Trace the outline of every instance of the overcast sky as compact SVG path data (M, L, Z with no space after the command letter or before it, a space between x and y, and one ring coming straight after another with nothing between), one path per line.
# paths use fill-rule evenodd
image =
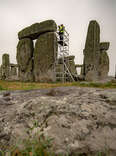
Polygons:
M0 65L2 58L2 54L6 53L10 54L10 62L12 63L16 63L16 47L18 42L18 38L17 33L24 28L34 23L40 22L49 19L54 19L58 25L60 24L64 24L66 28L70 35L70 53L71 55L75 55L75 62L79 64L82 64L83 60L83 49L84 49L87 32L88 25L90 20L97 20L100 26L101 32L101 42L105 41L109 41L110 43L110 47L108 51L108 54L110 58L110 70L109 75L114 75L115 70L116 58L116 0L0 0L0 36Z

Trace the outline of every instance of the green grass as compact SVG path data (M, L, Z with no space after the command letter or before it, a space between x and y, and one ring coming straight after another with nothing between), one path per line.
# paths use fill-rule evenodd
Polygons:
M31 143L30 140L26 140L25 143L25 147L22 149L21 150L18 146L17 148L16 146L11 148L10 146L10 150L2 151L0 149L0 155L2 156L6 156L6 152L8 156L56 156L54 152L51 150L50 150L49 146L51 146L48 141L41 139L41 140L40 142L40 138L38 139L37 137L36 140L31 140ZM97 152L93 154L85 153L66 154L65 155L61 154L57 155L58 156L110 156L109 152ZM38 141L39 140L39 143Z
M91 82L88 84L83 84L85 83L80 84L80 86L85 87L89 87L102 88L116 88L116 84L110 83L112 82L104 83L105 84L101 83L91 83Z
M49 149L51 145L50 139L47 139L43 136L39 136L41 137L38 137L34 139L24 140L25 148L23 150L19 150L20 153L24 156L30 155L31 156L50 156L54 155L49 151Z
M1 151L0 155L3 156L7 156L5 155L6 151L8 151L7 155L10 156L56 156L54 152L52 146L53 148L54 140L54 139L49 137L45 137L40 131L36 132L33 136L32 133L33 129L38 127L37 121L35 120L34 120L32 128L28 128L28 134L29 134L28 138L24 139L20 139L14 138L14 145L10 146L9 148L4 150L5 151ZM68 154L62 155L63 154L56 155L59 156L111 156L106 148L104 148L104 152L101 152L99 151L93 154L80 153L76 154L76 153L72 154Z
M34 121L33 124L32 128L28 128L27 131L28 129L29 134L28 138L24 139L20 139L14 138L14 145L13 145L6 149L6 147L4 150L0 150L0 156L6 156L6 152L7 150L7 155L10 156L55 156L55 154L52 147L53 147L54 139L49 137L46 137L41 133L39 131L33 135L32 134L33 129L37 127L38 127L37 122L38 121ZM67 154L64 155L60 154L56 156L110 156L108 150L104 149L104 152L99 152L99 151L93 154L80 153L76 154L77 153L73 154L69 154L71 155Z
M23 142L22 140L24 147L22 149L17 145L13 146L8 149L4 150L5 151L0 150L0 155L2 156L6 156L6 152L8 156L56 156L55 153L51 149L52 145L52 141L48 138L43 137L45 136L40 136L32 139L23 140ZM57 155L58 156L110 156L110 155L109 151L105 150L107 151L101 152L99 151L93 154L91 153L92 154L86 153L81 153L79 154L80 153L75 154L77 153L71 154L64 154L66 155L61 154Z
M0 92L1 90L5 90L7 89L3 88L0 84Z
M59 87L64 86L64 87L71 86L84 87L88 87L103 88L116 88L116 81L112 82L102 83L86 82L75 82L59 83L46 83L30 82L22 82L16 81L12 82L0 80L0 90L29 90L36 89L51 88Z

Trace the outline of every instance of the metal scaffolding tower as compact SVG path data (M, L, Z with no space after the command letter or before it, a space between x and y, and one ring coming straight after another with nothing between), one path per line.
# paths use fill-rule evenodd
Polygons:
M69 81L69 82L71 81L75 81L70 71L69 66L70 66L69 61L69 57L68 59L69 53L69 35L67 31L66 30L64 31L63 40L60 40L59 34L60 33L56 32L58 47L58 53L56 58L56 53L55 56L54 70L55 76L55 80L58 81L62 81L63 83Z

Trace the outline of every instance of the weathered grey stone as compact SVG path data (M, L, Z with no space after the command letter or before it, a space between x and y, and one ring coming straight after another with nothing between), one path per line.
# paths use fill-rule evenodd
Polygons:
M3 68L4 68L3 64L1 69L2 69L2 79L9 80L7 81L12 81L19 80L18 75L18 65L16 64L10 63L9 68L9 75L6 79L5 73L4 75L3 71L2 67Z
M7 100L4 98L2 99L0 99L0 106L3 105L11 105L13 104L9 101L11 100Z
M54 81L53 65L54 65L55 58L57 55L57 41L56 34L53 32L50 32L40 35L36 42L35 46L34 55L34 73L35 81L40 81L45 82L50 81Z
M13 80L18 80L17 71L18 65L14 64L11 64L9 59L9 55L8 54L4 54L2 58L2 65L0 67L0 79L5 80L10 80L8 81Z
M18 65L16 64L11 63L10 66L10 78L12 81L14 77L16 80L16 75L18 79Z
M99 64L100 52L100 28L98 23L96 22L98 21L90 21L87 34L86 42L84 52L84 71L85 79L89 81L92 80L97 80L98 78L98 68Z
M17 75L17 68L13 66L11 66L11 75Z
M32 25L24 29L18 33L19 40L20 39L26 38L37 39L40 34L48 32L54 32L58 29L57 28L56 24L54 20L49 20L39 23L32 24Z
M2 59L2 64L1 69L2 67L1 71L2 69L2 79L4 79L5 80L6 78L7 80L10 74L10 65L9 54L5 54L7 53L3 54Z
M101 42L100 45L100 50L103 50L101 51L105 50L105 51L109 49L109 47L110 43L108 42Z
M31 39L25 38L27 39L24 39L20 40L17 46L17 54L16 58L18 63L19 71L19 77L21 81L33 81L33 43Z
M100 58L99 71L99 75L101 80L106 79L108 77L109 67L109 58L107 52L105 51L109 49L109 47L110 43L108 42L101 42L100 45Z
M65 58L66 60L66 64L69 69L70 73L71 71L72 76L76 76L77 75L77 71L75 65L75 61L74 63L75 56L69 56Z
M11 91L7 91L3 93L3 97L6 97L11 95L10 92Z
M99 71L99 76L101 80L104 79L106 79L108 77L109 67L109 58L107 52L103 51L105 52L101 52L100 54L100 58Z
M106 52L109 48L109 42L101 42L100 44L100 28L97 22L95 21L91 21L89 25L88 30L86 42L84 52L84 66L82 72L84 73L81 73L85 76L85 80L92 81L101 80L105 79L108 75L109 67L109 58Z
M97 156L101 152L106 154L106 153L110 156L115 156L116 152L116 89L107 89L72 87L60 87L53 89L43 89L27 91L16 91L10 92L10 101L12 105L8 102L6 102L2 96L5 92L0 92L0 143L1 147L6 144L13 145L24 145L23 141L19 142L19 140L26 139L38 139L37 134L44 137L42 138L52 138L51 144L51 148L58 156L62 153L64 155L78 155ZM6 136L10 138L6 141ZM38 123L35 125L34 123Z
M9 66L10 65L9 54L5 54L7 53L3 54L2 59L2 65L5 66Z

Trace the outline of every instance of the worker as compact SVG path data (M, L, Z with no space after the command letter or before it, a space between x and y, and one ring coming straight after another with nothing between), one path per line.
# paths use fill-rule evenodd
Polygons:
M63 24L62 24L58 26L59 28L59 33L60 41L63 41L64 39L64 34L65 28Z

